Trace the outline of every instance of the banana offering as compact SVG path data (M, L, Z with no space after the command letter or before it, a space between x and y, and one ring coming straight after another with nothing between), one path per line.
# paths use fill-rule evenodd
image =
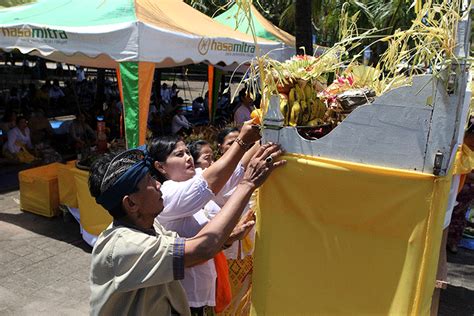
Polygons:
M288 95L280 92L280 109L282 114L285 119L285 125L290 126L315 126L324 122L323 119L327 111L326 105L318 98L317 93L318 92L310 82L298 81L289 91Z

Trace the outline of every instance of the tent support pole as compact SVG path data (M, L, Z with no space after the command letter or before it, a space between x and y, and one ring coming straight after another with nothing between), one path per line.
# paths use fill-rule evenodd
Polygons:
M70 81L71 82L74 99L74 101L78 111L78 113L81 113L81 110L79 105L77 93L76 88L77 81L75 85L74 83L71 70L69 64L67 64Z

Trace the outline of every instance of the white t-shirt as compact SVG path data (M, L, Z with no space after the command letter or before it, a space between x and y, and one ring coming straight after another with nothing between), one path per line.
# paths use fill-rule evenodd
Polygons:
M17 142L24 144L27 147L32 147L30 135L30 131L28 127L25 128L25 134L22 133L18 127L15 127L8 132L8 141L5 145L9 152L15 154L19 152L22 146L18 146Z
M77 81L80 82L81 82L86 79L85 77L85 73L83 68L77 67L76 70Z
M239 164L230 178L222 190L216 195L212 192L202 174L203 170L200 168L196 168L196 175L192 178L186 181L178 182L170 180L164 182L161 188L164 204L164 209L156 219L161 225L168 230L177 232L182 237L194 237L210 220L206 215L204 208L211 200L217 199L222 201L230 196L229 191L233 189L229 183L239 183L244 174L244 170L243 166ZM209 260L199 265L185 269L185 277L181 282L185 290L190 307L215 306L216 275L215 265L213 260Z
M191 125L184 115L180 114L173 115L171 127L172 131L172 134L176 134L183 128L187 129L187 128L191 127Z
M163 89L162 87L161 89L161 97L164 102L169 103L170 103L171 99L171 92L169 88Z
M252 253L253 249L247 252L243 247L239 247L239 242L234 242L230 247L224 250L224 253L227 259L236 259L241 258ZM221 208L215 201L211 200L205 205L204 209L204 213L209 220L216 216L221 209ZM248 235L247 235L250 240L253 244L255 236L255 228L252 228ZM242 216L245 216L250 209L248 204L247 207L242 211ZM240 249L240 254L239 252Z
M250 120L251 110L246 106L242 104L237 109L234 115L234 123L238 125L242 125L245 122L249 120Z

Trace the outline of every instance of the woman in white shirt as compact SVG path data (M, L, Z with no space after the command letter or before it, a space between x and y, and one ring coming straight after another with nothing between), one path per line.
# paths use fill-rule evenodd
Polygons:
M212 200L225 200L227 196L241 179L245 170L245 166L254 151L249 151L245 154L250 144L254 144L260 137L258 128L250 125L244 125L237 139L224 156L205 170L199 168L195 169L193 160L184 142L175 137L163 137L152 140L148 147L148 151L153 159L157 177L163 184L161 189L163 194L164 206L163 212L157 217L157 221L167 229L178 232L179 236L193 238L209 220L203 208ZM207 306L215 306L216 274L214 262L210 260L194 267L185 269L185 277L182 283L185 289L190 306L198 309ZM237 232L243 232L247 228L244 223L231 237L227 244L230 245L238 236Z
M8 141L4 144L3 151L4 155L9 158L15 160L20 160L18 155L22 152L28 152L34 150L31 142L30 131L28 127L26 118L22 116L18 116L16 120L16 127L12 128L8 133Z
M193 159L195 167L198 168L205 169L211 166L214 162L214 153L209 143L204 140L198 140L189 144L188 148ZM227 187L223 190L225 193L219 195L216 199L209 201L203 208L205 215L210 219L216 216L233 192L234 188ZM225 254L228 259L236 259L243 255L243 250L240 244L235 243L230 247L224 251ZM232 144L231 142L227 147L221 147L221 143L225 143L219 139L224 138L230 134L237 133L233 140L238 137L238 129L230 128L232 129L226 129L220 132L217 138L220 146L221 153L224 154ZM244 216L242 217L254 218L254 213L248 214L248 206L244 211ZM253 236L255 232L252 228L252 235L250 239L253 245Z
M188 144L188 148L193 159L195 167L198 168L205 169L211 166L214 162L214 156L213 151L210 145L207 141L203 140L198 140Z
M182 99L178 97L177 105L174 116L172 118L171 127L172 133L173 135L187 133L191 132L192 125L187 119L183 113L183 108L182 110L183 103Z

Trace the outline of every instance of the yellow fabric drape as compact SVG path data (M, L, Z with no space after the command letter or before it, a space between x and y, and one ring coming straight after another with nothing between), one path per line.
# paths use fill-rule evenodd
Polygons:
M90 234L97 236L111 223L113 219L111 216L103 207L96 203L95 199L91 196L88 184L89 172L74 168L73 171L74 172L75 184L77 192L77 198L80 215L80 223L83 229Z
M59 199L59 203L67 206L73 208L78 208L77 196L77 192L75 184L73 169L75 168L75 159L74 161L70 161L66 164L60 164L58 168L58 183Z
M311 157L287 155L288 164L275 171L259 192L259 206L253 276L252 315L385 315L389 314L410 315L425 315L429 313L439 254L442 227L452 175L444 177Z
M454 169L454 174L465 174L470 173L473 168L474 170L474 151L470 150L470 149L467 145L463 144L458 150L456 154L456 157Z

